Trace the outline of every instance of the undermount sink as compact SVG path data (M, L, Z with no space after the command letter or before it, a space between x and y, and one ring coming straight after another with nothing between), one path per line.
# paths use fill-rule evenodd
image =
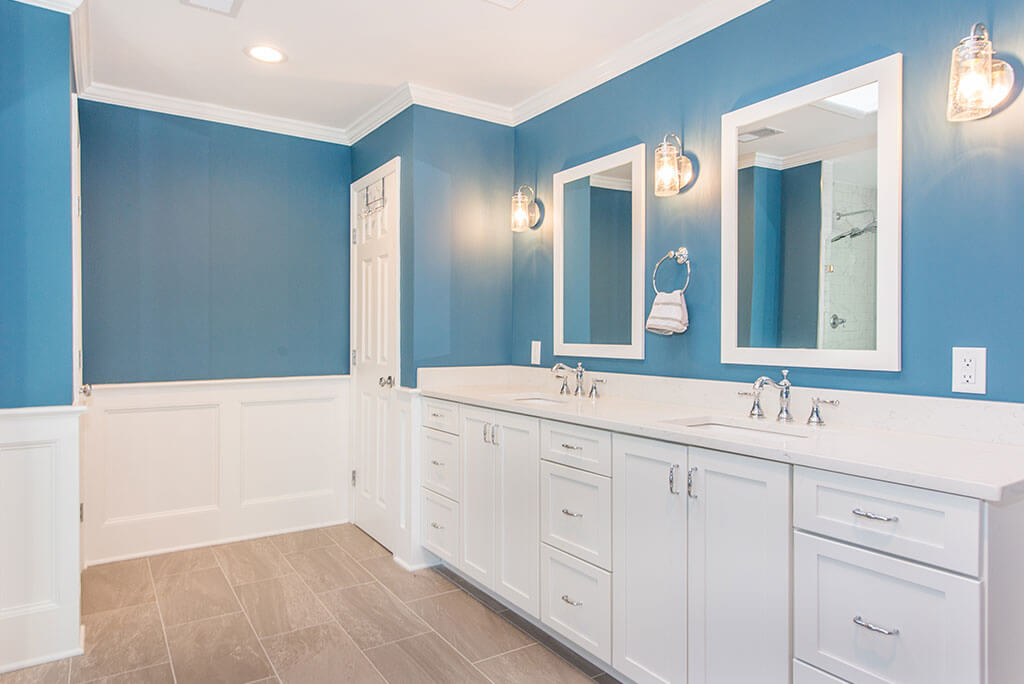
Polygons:
M502 398L511 400L515 402L527 405L544 406L557 406L567 404L569 399L563 397L540 393L525 394L507 395Z
M808 438L809 434L806 428L772 422L766 420L760 421L755 419L712 417L703 417L669 420L663 422L701 431L711 435L726 437L748 438L754 436L771 439L783 440Z

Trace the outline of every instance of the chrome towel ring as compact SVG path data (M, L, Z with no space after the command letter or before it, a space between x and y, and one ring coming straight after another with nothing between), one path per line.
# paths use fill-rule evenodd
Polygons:
M681 292L685 292L690 282L691 268L687 247L681 247L674 251L670 251L657 262L652 277L652 283L656 294L661 294L657 286L656 280L658 269L665 260L672 258L680 265L685 264L687 272L686 281Z

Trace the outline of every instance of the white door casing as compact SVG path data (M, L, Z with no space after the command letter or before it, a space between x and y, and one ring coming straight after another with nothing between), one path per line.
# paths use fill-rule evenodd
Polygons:
M402 444L390 419L395 387L400 385L400 271L399 267L400 189L400 158L396 157L351 185L351 287L352 465L355 473L353 522L389 549L395 549L399 539L402 515L400 465Z

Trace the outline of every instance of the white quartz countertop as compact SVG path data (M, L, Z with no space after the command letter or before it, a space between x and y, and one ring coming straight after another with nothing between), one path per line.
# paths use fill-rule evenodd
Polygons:
M828 423L825 427L805 426L801 420L786 427L791 435L774 434L766 435L744 430L711 430L669 422L705 418L745 423L746 417L697 406L604 396L595 401L538 392L536 387L504 386L422 388L423 396L660 440L728 452L924 488L995 502L1024 496L1024 447L1018 446ZM516 399L543 395L559 403L525 403ZM769 428L776 423L769 417L762 425Z

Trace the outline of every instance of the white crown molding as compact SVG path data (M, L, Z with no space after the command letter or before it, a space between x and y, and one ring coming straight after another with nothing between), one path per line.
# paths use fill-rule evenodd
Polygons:
M345 129L348 135L348 144L353 144L398 114L409 106L413 104L412 92L407 82L398 87L381 102L359 117Z
M93 75L91 53L91 38L89 16L89 6L86 2L80 6L78 10L72 13L70 19L72 59L75 93L80 94L91 86L93 81Z
M68 14L72 13L81 5L83 0L16 0L16 1L46 9Z
M507 126L515 126L512 108L473 98L437 89L410 83L409 87L413 103L419 105Z
M522 101L513 108L514 125L518 125L663 54L768 2L770 0L709 0L693 11L668 22L662 26L634 40L605 59Z
M628 178L622 178L614 176L598 174L594 174L590 176L590 183L591 187L596 187L606 189L624 191L632 191L632 181Z
M346 130L283 117L256 113L208 103L173 97L93 82L79 92L79 97L83 99L131 107L151 111L210 121L298 137L340 144L350 144Z

